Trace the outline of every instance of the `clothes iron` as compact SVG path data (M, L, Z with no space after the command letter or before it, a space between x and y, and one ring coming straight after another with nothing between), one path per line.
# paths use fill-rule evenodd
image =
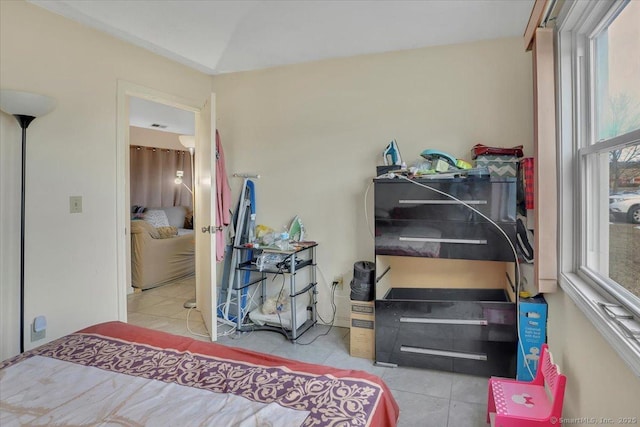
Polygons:
M395 140L392 140L387 146L383 152L383 159L384 165L402 165L402 161L399 149L397 144Z
M441 159L445 162L450 166L454 168L458 168L457 159L447 153L438 150L430 149L425 149L420 155L424 158L428 160L435 161Z
M438 172L446 172L452 169L456 170L460 168L457 165L457 159L447 153L438 150L430 149L422 151L421 156L424 158L432 162L432 168Z

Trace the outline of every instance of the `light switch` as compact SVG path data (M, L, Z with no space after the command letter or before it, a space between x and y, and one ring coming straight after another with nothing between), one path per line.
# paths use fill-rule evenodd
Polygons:
M81 213L82 211L82 196L70 196L70 213Z

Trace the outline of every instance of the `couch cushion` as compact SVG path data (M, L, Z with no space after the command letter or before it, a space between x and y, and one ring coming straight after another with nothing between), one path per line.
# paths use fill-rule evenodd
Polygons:
M167 227L171 225L169 222L167 215L164 210L149 209L145 213L144 220L151 224L154 228L163 227Z
M185 223L185 219L187 212L187 208L184 206L172 206L168 207L148 207L147 212L151 210L160 210L164 211L166 215L168 220L168 224L160 225L155 226L173 226L179 228L183 228Z
M134 234L148 233L152 238L160 238L160 235L156 228L152 226L149 222L141 220L135 220L131 222L131 233Z
M163 239L166 238L170 238L174 237L178 235L178 230L176 227L170 226L166 226L164 227L160 227L156 228L157 233L158 231L159 237L157 237Z
M185 224L185 219L187 211L187 208L183 206L173 206L171 207L163 207L162 209L166 214L168 218L169 225L178 228L183 228Z

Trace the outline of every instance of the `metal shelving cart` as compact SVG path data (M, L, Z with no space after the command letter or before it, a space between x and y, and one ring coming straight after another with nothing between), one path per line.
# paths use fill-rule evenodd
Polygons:
M236 271L233 289L236 294L236 313L243 313L236 317L236 331L241 332L264 330L278 332L284 335L288 339L294 342L309 329L316 324L316 296L317 292L316 267L316 252L317 242L300 242L294 250L284 251L269 249L258 249L247 246L234 247L234 250L243 251L252 251L252 255L250 260L238 263L235 267ZM244 322L249 314L243 304L243 300L240 296L245 289L255 285L259 285L260 307L264 303L267 297L267 280L270 275L283 275L286 281L288 275L288 296L290 315L289 329L278 315L281 324L271 322L261 325ZM258 256L264 253L281 254L282 260L275 265L268 265L260 270L256 264ZM298 298L308 293L310 297L306 307L305 321L301 323L298 317ZM299 289L296 276L305 268L309 268L309 281L307 285ZM237 257L242 259L247 257Z

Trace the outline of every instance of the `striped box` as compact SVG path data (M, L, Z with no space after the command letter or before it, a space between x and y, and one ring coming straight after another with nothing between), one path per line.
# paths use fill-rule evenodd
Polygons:
M491 176L502 177L516 177L517 175L519 159L515 156L480 155L476 159L476 167L487 167Z

